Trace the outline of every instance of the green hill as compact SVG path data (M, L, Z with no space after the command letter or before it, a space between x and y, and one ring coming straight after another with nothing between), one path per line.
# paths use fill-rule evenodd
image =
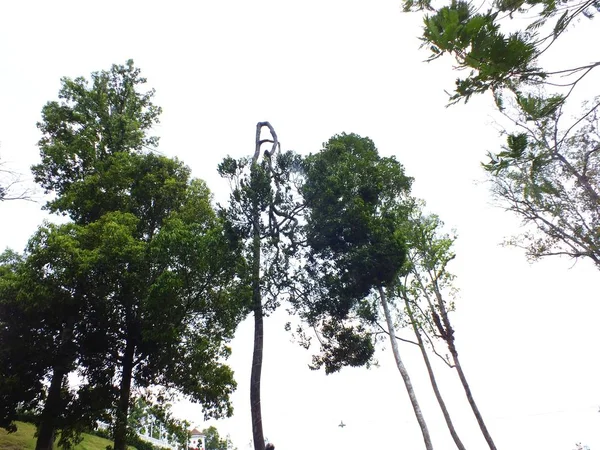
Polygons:
M22 422L17 422L18 430L14 433L7 433L4 429L0 429L0 450L34 450L36 441L34 437L35 430L35 426L31 424ZM107 445L112 445L111 441L93 435L83 434L83 441L75 447L75 450L106 450ZM135 450L132 446L129 450Z

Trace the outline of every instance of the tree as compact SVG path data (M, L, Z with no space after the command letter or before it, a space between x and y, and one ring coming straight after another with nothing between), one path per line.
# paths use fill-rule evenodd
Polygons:
M179 448L187 450L189 439L189 422L176 419L172 415L170 411L172 405L166 402L162 396L156 396L149 392L142 395L138 396L132 404L128 419L128 426L130 431L138 434L145 435L177 445Z
M520 216L527 230L521 235L510 239L508 243L525 248L529 257L533 259L551 255L566 255L573 258L590 258L596 266L600 268L600 242L597 230L600 225L600 131L598 127L598 98L596 105L566 131L561 128L563 112L561 107L557 108L550 117L526 117L524 113L520 114L519 126L523 131L507 135L507 144L499 154L490 154L490 161L483 166L491 177L493 194L501 206ZM538 108L543 108L543 100L528 111L535 114Z
M206 415L217 417L232 414L229 395L235 387L231 370L223 362L230 352L226 345L240 319L246 293L236 277L242 263L236 245L226 237L222 224L212 209L210 192L201 180L190 180L188 168L178 161L146 152L157 144L157 139L147 135L161 110L152 103L153 91L139 92L145 82L131 60L124 66L113 66L111 70L92 74L92 86L84 78L62 79L61 102L50 102L43 108L43 119L38 126L43 133L40 143L42 162L33 167L35 178L47 192L55 195L46 205L49 210L67 215L88 234L85 243L96 259L85 268L97 281L93 291L95 299L78 322L82 327L78 357L83 376L96 384L111 386L118 379L118 399L115 405L115 450L125 449L127 421L132 387L160 386L169 391L177 391L204 406Z
M384 311L394 357L403 380L421 430L426 448L433 449L429 432L416 397L409 374L404 365L393 332L394 328L389 307L389 293L402 269L406 259L406 245L402 225L406 220L411 207L409 195L412 180L405 175L403 168L393 157L387 158L380 157L374 143L369 139L353 134L341 134L331 138L319 153L308 156L305 161L305 182L301 190L307 207L306 224L306 237L309 248L308 265L317 268L313 273L326 295L319 298L309 308L310 314L325 314L336 319L345 318L351 310L360 308L361 301L371 294L376 296Z
M45 205L49 211L69 215L76 223L86 223L97 219L107 211L123 210L129 202L130 179L124 176L128 172L122 167L128 163L127 155L147 149L151 151L158 145L158 138L148 135L153 125L158 123L161 109L152 103L154 90L140 92L147 80L140 76L141 71L129 60L124 66L114 65L110 70L91 73L92 84L82 77L74 79L63 78L59 96L62 102L52 101L47 103L42 110L42 121L37 124L43 135L39 142L41 163L32 167L35 181L47 192L56 196Z
M428 373L434 394L439 405L452 438L459 450L466 450L465 447L456 430L450 414L440 391L427 351L426 345L421 334L422 330L421 325L417 319L410 301L405 298L405 309L409 322L412 327Z
M508 240L509 244L524 247L532 260L549 255L565 255L575 258L587 257L599 265L597 236L599 192L598 187L599 148L598 113L600 98L594 93L572 119L566 112L576 110L568 101L591 72L600 65L600 61L586 61L575 67L545 68L540 66L542 58L555 52L555 44L566 32L583 18L591 19L600 8L598 0L572 1L503 0L495 2L487 11L481 12L465 1L457 1L433 10L430 2L408 0L403 3L406 10L425 9L433 11L425 17L422 40L431 51L430 60L449 54L456 61L458 69L466 69L467 76L457 79L456 88L450 99L451 103L469 99L473 95L491 91L499 111L508 121L509 127L504 130L507 139L502 151L489 152L490 161L482 165L489 175L493 193L500 205L520 217L526 227L526 233ZM514 29L513 17L526 25L516 31L506 32L507 27Z
M254 318L254 340L250 392L253 438L255 450L265 450L261 408L261 379L264 338L263 317L278 307L283 293L291 284L291 258L297 249L298 215L304 206L294 198L294 175L299 167L299 157L291 151L282 154L277 134L269 122L259 122L256 129L255 152L252 158L242 158L238 160L228 157L218 166L219 174L230 181L232 188L228 209L222 209L222 215L227 219L232 235L243 244L245 257L250 266L246 278L252 292L251 310ZM265 127L270 134L270 138L262 139L260 134ZM271 150L262 150L263 144L271 144Z
M38 404L40 394L43 390L42 382L48 361L45 357L44 346L39 345L44 336L39 333L31 333L21 332L20 324L34 322L39 324L41 321L36 309L19 307L15 297L20 283L20 271L24 263L22 256L7 249L0 258L0 426L13 433L17 429L14 421L17 417L19 406L30 411Z
M18 405L24 402L28 409L40 408L37 448L52 448L56 428L61 429L60 445L68 446L77 441L81 429L93 427L96 419L92 413L109 406L112 393L90 385L82 386L77 394L68 389L67 375L75 369L79 331L76 326L90 301L89 292L93 291L94 278L84 273L83 266L91 263L92 257L86 250L81 240L87 238L79 226L68 224L63 226L50 225L42 226L30 240L25 254L15 261L3 264L3 272L0 283L0 307L2 311L2 339L4 350L0 358L9 382L7 388L11 389L11 380L19 380L19 387L12 386L13 392L5 404L9 408L2 413L4 424L13 421ZM43 379L49 382L46 390L42 384ZM86 396L86 403L80 402Z
M236 450L229 436L221 438L216 427L211 426L201 431L201 433L205 436L206 448L205 450Z
M450 321L449 312L454 309L454 298L456 291L453 285L454 275L449 272L447 265L455 256L452 248L456 237L442 232L443 222L435 215L424 216L421 205L415 205L408 222L407 237L409 247L406 270L400 278L396 291L399 298L405 302L405 309L418 341L429 373L433 388L452 436L458 448L464 448L454 429L451 419L439 392L422 340L421 334L425 335L433 348L430 336L436 336L444 341L452 357L452 365L456 370L471 408L475 416L481 431L491 450L495 450L495 444L489 432L474 398L465 374L461 366L455 342L454 330Z

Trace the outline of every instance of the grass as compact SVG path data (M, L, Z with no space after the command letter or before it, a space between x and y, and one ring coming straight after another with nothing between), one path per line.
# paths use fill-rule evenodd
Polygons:
M7 433L5 429L0 429L0 450L35 450L36 440L34 436L36 429L33 424L21 422L16 422L18 429L15 433ZM73 448L76 450L105 450L108 445L112 445L112 441L96 436L87 434L83 434L83 441ZM136 450L132 447L129 447L130 450Z

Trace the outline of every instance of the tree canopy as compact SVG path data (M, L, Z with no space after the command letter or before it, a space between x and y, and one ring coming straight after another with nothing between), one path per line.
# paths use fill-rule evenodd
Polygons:
M229 397L235 386L232 370L224 363L230 352L227 344L246 308L247 290L238 276L244 266L236 240L231 240L213 209L211 193L203 181L191 179L189 168L179 161L150 152L158 141L147 134L161 111L152 102L153 91L141 92L145 80L131 60L125 65L92 74L91 85L83 78L63 79L58 101L46 104L39 127L43 134L39 144L42 162L32 168L37 182L52 196L46 208L71 217L71 224L44 227L32 240L21 264L37 264L38 272L27 279L11 273L16 257L7 257L7 276L10 281L3 302L25 312L28 300L41 315L40 322L50 328L39 333L46 342L37 349L50 355L32 364L41 368L24 380L40 401L41 382L47 377L50 383L41 418L38 448L51 448L54 430L67 426L56 419L74 411L67 398L84 399L88 406L94 391L102 390L102 400L93 413L96 417L109 411L114 419L115 449L124 449L130 400L133 388L157 387L201 403L207 417L223 417L233 413ZM84 380L77 394L64 389L68 374L75 371ZM37 326L35 319L14 324L14 333L31 333ZM39 296L22 298L8 288L23 292L29 279Z

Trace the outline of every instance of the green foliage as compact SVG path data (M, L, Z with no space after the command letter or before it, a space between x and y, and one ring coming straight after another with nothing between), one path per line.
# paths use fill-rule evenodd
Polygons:
M109 353L125 346L120 337L124 335L136 345L136 361L133 376L136 386L145 387L156 384L178 390L204 405L206 413L218 416L232 414L227 397L234 387L231 370L218 362L227 357L230 350L222 344L230 338L240 317L242 304L231 301L244 291L234 280L238 262L235 250L224 236L221 225L210 206L210 194L203 182L177 183L180 191L174 189L171 176L160 177L161 169L148 172L141 172L133 184L150 187L139 192L148 208L133 209L137 214L118 212L107 213L99 220L88 225L93 234L87 240L93 244L105 282L102 287L105 294L95 317L107 340L111 342L104 360L111 360ZM169 170L164 173L181 173L177 165L165 158L159 158ZM139 156L133 158L157 160L155 155ZM162 197L166 190L169 200L164 203ZM159 188L161 184L167 185L164 191Z
M205 450L236 450L229 436L222 438L219 434L217 428L213 426L211 426L201 431L201 432L205 437L206 446Z
M453 0L450 5L442 7L432 15L424 19L424 30L422 40L429 48L432 54L429 60L435 59L446 53L453 55L462 69L471 69L467 77L457 79L455 94L450 98L451 102L469 99L472 95L490 90L497 92L506 88L513 89L520 83L532 83L541 81L546 77L535 65L535 44L529 34L518 32L505 34L501 31L497 21L498 13L493 11L482 14L476 12L468 2ZM515 76L516 72L519 76L518 81Z
M342 307L335 311L329 310L340 318L344 316L353 302L367 295L373 287L388 284L394 279L403 263L405 253L404 238L396 225L408 211L400 200L410 191L411 179L405 176L402 166L393 158L380 158L372 140L353 134L341 134L330 139L322 151L305 159L305 180L302 190L307 209L306 222L306 240L311 249L309 259L324 261L311 275L319 277L328 285L327 289L333 298L340 300ZM329 309L329 297L324 307Z
M82 78L63 80L58 102L49 102L42 111L40 150L43 162L32 168L36 179L47 192L55 195L46 208L70 216L74 223L43 226L32 239L24 256L6 254L0 266L0 313L2 340L11 344L0 351L0 393L8 406L2 410L1 425L9 425L18 404L37 406L43 399L42 380L63 376L65 387L50 419L60 428L64 439L76 439L79 432L116 409L118 440L122 440L127 402L117 402L117 397L129 398L131 381L136 388L159 386L169 393L176 392L203 405L207 418L232 415L229 396L235 387L232 370L224 363L230 352L227 344L246 309L248 291L237 274L245 270L238 243L227 236L223 223L213 211L210 192L204 182L190 179L190 170L179 161L144 151L155 147L158 139L147 136L151 126L157 122L160 109L152 104L153 91L140 92L145 81L130 60L127 64L92 74L91 84ZM66 374L77 369L85 382L76 391L67 388Z
M410 209L409 193L412 180L405 175L403 168L394 158L381 157L372 141L354 134L341 134L331 138L319 153L308 156L304 162L305 180L302 191L306 207L306 223L305 228L308 251L304 287L305 295L299 297L297 305L310 325L318 328L321 335L321 354L314 357L313 364L315 368L324 366L327 373L337 371L344 365L358 366L370 363L374 350L372 336L357 320L362 317L373 317L373 313L363 301L373 290L393 283L404 264L406 253L405 239L401 226Z
M68 225L60 226L48 225L40 228L30 241L26 254L18 258L3 258L0 279L0 318L3 349L0 355L0 366L4 372L0 382L0 390L3 400L2 421L9 424L20 408L33 409L44 399L43 379L50 377L57 365L70 368L75 361L76 343L74 339L65 340L64 336L73 332L72 324L75 317L79 315L84 302L80 295L75 294L77 289L82 289L86 282L78 273L84 257L76 226ZM62 425L63 431L61 441L77 441L78 430L90 423L89 408L84 408L66 387L61 399L63 412L54 421ZM69 415L65 410L67 406L74 415Z
M440 317L447 317L448 312L454 310L454 298L457 292L454 283L455 277L448 269L448 264L455 258L454 247L456 235L443 232L444 223L435 215L425 215L422 211L424 204L416 204L406 224L407 244L409 248L404 272L399 278L395 290L395 295L410 306L413 315L408 320L416 322L418 328L429 336L438 336L444 339L452 339L453 330L443 324Z
M324 367L326 375L337 372L345 366L356 367L366 365L367 367L370 365L375 349L371 333L362 324L354 325L345 324L335 319L322 321L319 331L321 335L321 346L320 353L313 356L310 368L314 370L320 369Z
M162 439L168 442L176 444L182 448L187 448L188 442L188 429L190 425L188 422L175 419L170 412L171 404L167 403L161 396L153 396L149 394L145 396L139 396L132 402L132 406L128 418L128 422L130 435L143 434L148 434L152 430L152 437L159 439L158 432L162 428ZM130 441L128 444L138 446Z
M436 9L428 0L405 0L404 11L428 10L432 12L424 17L422 42L431 52L430 61L447 53L457 62L456 70L466 70L467 75L457 79L455 91L450 97L450 102L466 101L474 94L492 91L500 108L504 91L509 91L517 98L529 87L540 85L574 87L579 81L578 75L584 76L600 62L578 67L555 71L549 71L538 66L539 56L547 51L567 28L582 15L591 18L600 7L598 0L579 2L568 0L557 2L553 0L497 0L486 12L480 12L481 7L475 8L471 3L461 0L454 0ZM502 24L517 15L525 25L521 30L506 32L506 28L515 29ZM560 103L565 100L559 95L550 95ZM553 80L554 76L562 76L561 82ZM544 114L550 114L553 108L549 108Z
M29 409L38 401L42 386L41 382L45 369L45 364L37 359L34 353L30 361L22 355L30 355L36 347L38 336L17 332L17 326L24 321L28 314L20 308L14 298L19 278L16 272L22 263L22 258L17 254L11 251L5 251L0 257L0 340L1 344L0 349L0 427L6 428L10 432L17 431L13 422L17 416L19 404Z
M298 247L299 223L298 219L302 206L295 196L300 156L291 151L283 152L277 151L274 156L266 152L263 159L254 163L250 158L233 159L229 157L225 158L218 168L219 174L230 181L232 188L228 209L221 209L221 216L225 218L230 237L244 246L247 260L251 266L255 258L253 253L254 235L254 220L257 219L257 237L261 244L261 284L262 296L266 300L263 306L266 311L275 309L279 304L278 295L293 282L290 277L291 266L290 262ZM249 271L245 274L251 278L253 274Z
M103 199L102 203L117 203L113 209L119 209L118 203L128 194L127 190L130 186L126 181L114 183L114 177L120 178L123 167L129 161L118 158L120 153L140 153L143 149L156 147L158 138L146 136L152 126L157 123L161 110L151 102L155 91L139 92L140 88L146 83L146 79L140 76L140 71L130 59L125 65L113 65L110 70L92 73L91 84L83 77L74 79L63 78L59 96L61 102L51 101L42 109L42 121L37 124L43 135L39 143L42 162L32 168L36 180L48 193L53 192L57 197L46 204L49 210L68 214L75 220L92 220L98 216L92 212L94 200Z

